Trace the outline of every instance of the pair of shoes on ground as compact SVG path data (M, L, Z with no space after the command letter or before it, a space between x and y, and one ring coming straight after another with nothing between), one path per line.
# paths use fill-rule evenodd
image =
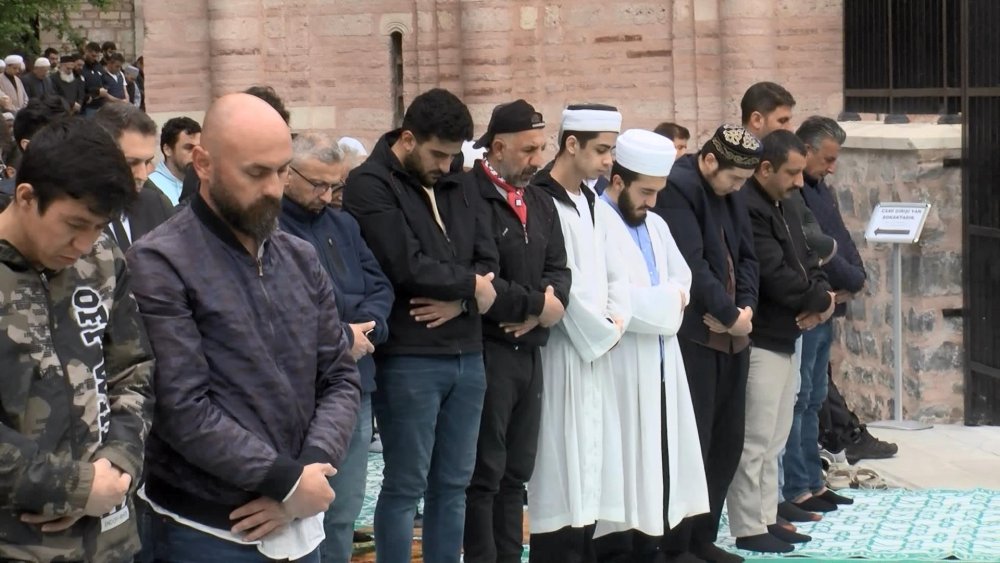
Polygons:
M847 461L852 465L863 459L884 459L893 457L898 451L898 445L883 441L876 438L870 434L866 427L862 426L861 432L857 440L852 444L847 446L845 450Z

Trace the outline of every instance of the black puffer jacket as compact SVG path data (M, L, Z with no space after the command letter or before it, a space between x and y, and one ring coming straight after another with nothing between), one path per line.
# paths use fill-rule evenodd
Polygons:
M806 243L799 214L785 211L782 202L773 200L753 177L739 192L747 205L754 237L754 247L760 270L758 306L753 318L752 340L755 346L772 351L789 354L794 353L795 341L801 333L795 318L801 313L816 313L826 311L831 303L830 288L825 274L818 264L818 258Z

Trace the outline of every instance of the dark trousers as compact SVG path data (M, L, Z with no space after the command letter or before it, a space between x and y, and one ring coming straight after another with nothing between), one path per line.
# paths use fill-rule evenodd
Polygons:
M519 346L487 340L483 344L487 385L477 447L476 467L468 488L464 544L464 562L469 563L520 563L523 549L523 509L525 484L530 478L534 467L541 410L542 372L539 348Z
M719 524L728 489L738 467L743 448L747 378L749 369L749 348L737 354L725 354L681 338L679 342L686 370L704 461L710 505L710 513L688 518L666 533L662 542L663 552L680 553L691 551L692 547L713 543L717 540ZM665 495L669 495L668 476L665 472ZM668 505L669 499L665 499L664 510Z
M595 524L581 528L565 527L554 532L538 534L531 534L530 543L529 563L594 563L596 559L593 542L593 536L595 529Z

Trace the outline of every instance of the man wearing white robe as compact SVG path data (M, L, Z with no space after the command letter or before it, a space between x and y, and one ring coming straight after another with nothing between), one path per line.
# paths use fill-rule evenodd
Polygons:
M595 205L596 196L583 181L609 173L612 163L612 152L621 124L621 115L613 106L579 105L564 110L559 151L550 170L539 172L528 189L543 190L553 197L562 228L572 280L569 301L563 321L553 327L548 343L541 351L544 386L536 466L528 487L529 515L531 533L530 560L534 563L573 563L593 560L592 535L598 518L616 521L624 518L623 494L602 491L607 460L621 460L620 433L611 362L608 353L619 341L630 316L628 285L619 251L610 242L609 228L620 223L610 206Z
M709 501L697 425L677 337L689 295L692 274L664 219L648 212L655 204L677 152L670 140L650 131L632 129L619 135L609 186L602 195L600 203L612 209L619 220L610 229L612 245L624 257L633 314L621 342L609 354L612 362L621 427L622 456L611 473L611 481L603 483L603 491L624 486L625 518L619 521L599 520L596 529L595 547L599 562L652 562L657 556L657 538L663 535L665 525L676 526L683 518L709 512Z

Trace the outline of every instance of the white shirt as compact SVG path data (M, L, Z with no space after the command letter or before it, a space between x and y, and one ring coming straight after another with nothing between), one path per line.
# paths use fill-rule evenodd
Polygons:
M246 542L229 531L207 526L180 516L160 506L148 498L143 487L139 489L138 494L156 513L173 519L175 522L220 539L243 545L256 545L259 552L270 559L285 560L293 560L302 558L316 550L325 538L323 523L324 513L320 513L309 518L295 520L284 529L255 542ZM293 493L297 487L297 483L288 496Z

